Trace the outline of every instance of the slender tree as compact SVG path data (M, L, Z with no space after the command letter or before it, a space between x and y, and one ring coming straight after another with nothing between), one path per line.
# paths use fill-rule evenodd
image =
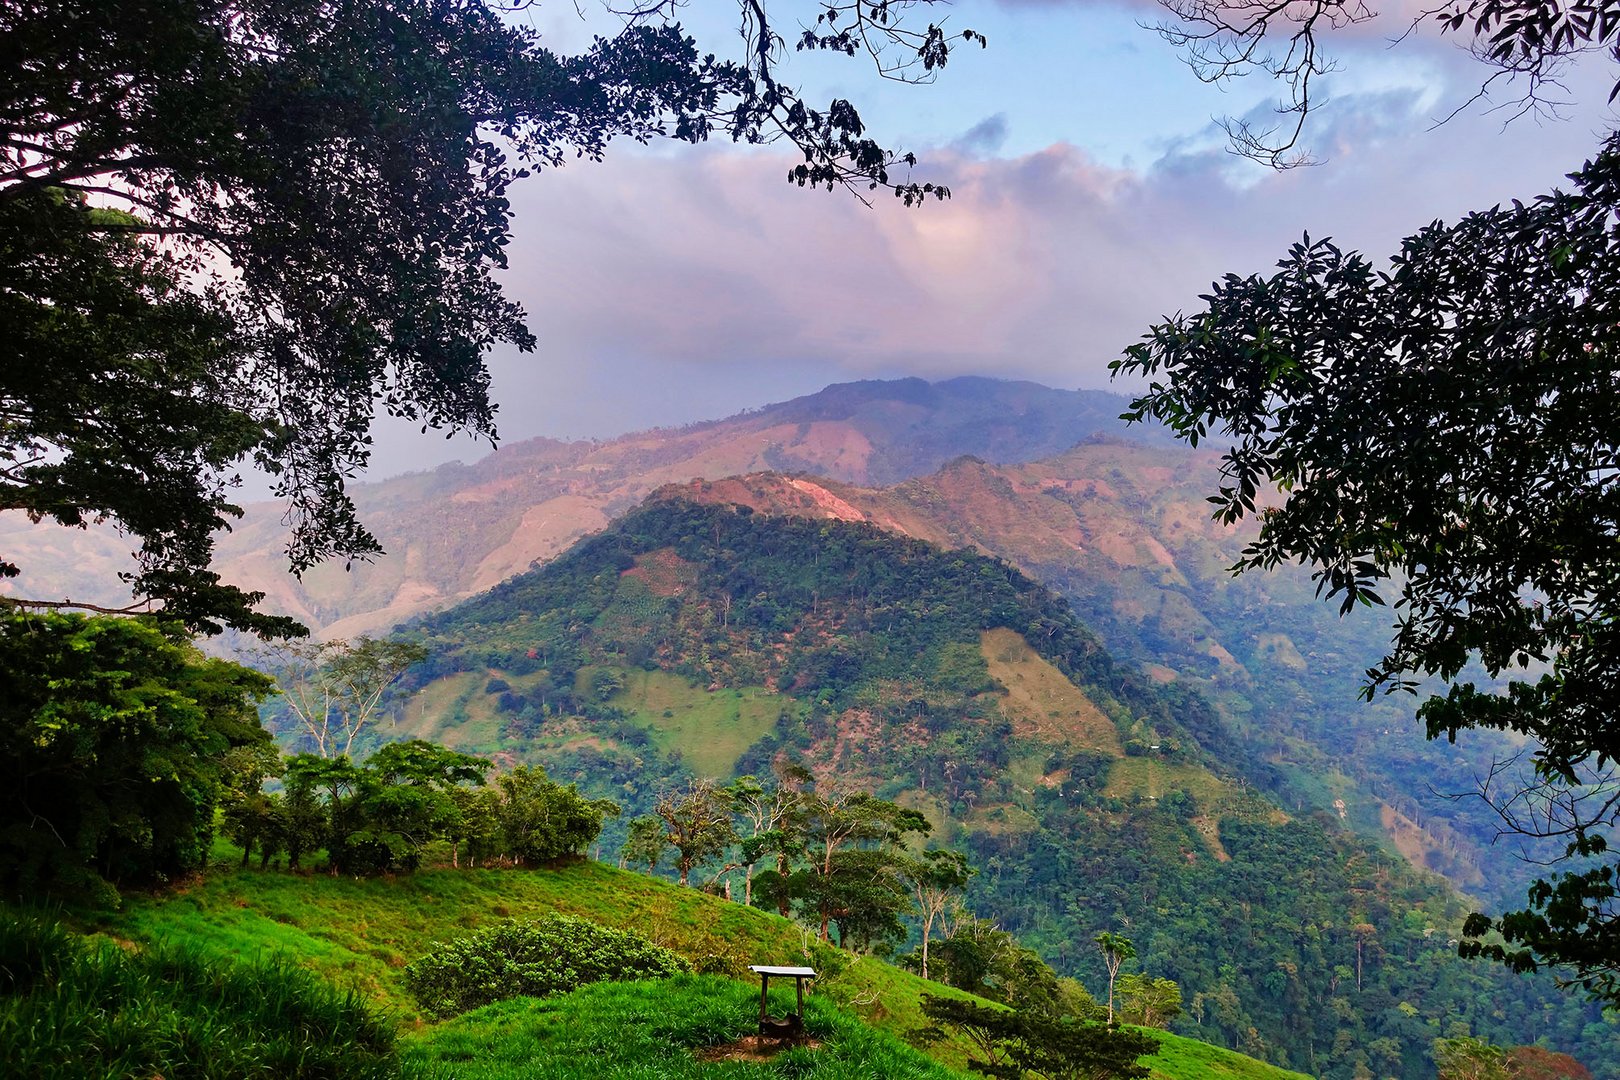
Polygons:
M1128 938L1105 930L1095 936L1094 941L1101 952L1108 976L1108 996L1107 1021L1111 1026L1115 1020L1115 983L1122 966L1136 956L1135 946Z

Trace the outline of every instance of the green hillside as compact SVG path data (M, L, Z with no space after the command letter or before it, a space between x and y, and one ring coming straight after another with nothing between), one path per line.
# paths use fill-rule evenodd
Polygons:
M1505 1045L1542 1039L1608 1076L1620 1075L1620 1028L1550 984L1455 960L1451 944L1466 909L1448 889L1320 815L1293 818L1248 788L1241 746L1202 697L1116 664L1062 602L1007 564L840 522L777 518L728 507L668 501L643 508L546 566L412 628L430 647L404 727L544 764L557 777L644 813L657 791L694 774L769 773L772 762L790 757L827 782L861 787L919 810L982 870L969 893L972 907L1034 945L1062 972L1102 986L1092 935L1123 928L1139 943L1142 970L1180 983L1188 1006L1176 1030L1320 1076L1432 1077L1431 1041L1466 1031ZM770 730L737 751L774 710Z
M392 879L310 876L217 867L178 890L127 897L122 910L92 918L82 926L130 947L167 946L217 958L291 960L341 989L352 989L406 1026L401 1055L410 1075L451 1075L468 1080L524 1075L614 1075L600 1059L604 1071L568 1072L564 1063L579 1051L581 1040L645 1069L649 1052L669 1056L656 1075L786 1075L780 1072L728 1064L688 1068L686 1049L743 1035L755 1015L757 986L716 978L589 988L557 999L504 1002L438 1025L425 1023L404 987L403 966L439 942L500 921L559 912L641 932L703 967L745 973L747 963L810 963L827 974L814 985L815 1018L851 1049L803 1076L875 1075L858 1071L875 1054L895 1055L919 1076L958 1076L917 1058L899 1039L922 1025L920 994L950 995L954 991L869 957L856 957L806 940L801 928L788 920L650 877L587 860L544 870L429 870ZM1167 1034L1159 1053L1146 1060L1159 1080L1285 1080L1294 1075L1228 1051ZM962 1051L947 1045L939 1053L948 1062L962 1063ZM631 1017L647 1024L620 1043ZM887 1034L879 1039L856 1020Z

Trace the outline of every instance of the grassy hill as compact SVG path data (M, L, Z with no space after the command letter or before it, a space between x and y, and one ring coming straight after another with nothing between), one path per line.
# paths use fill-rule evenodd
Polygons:
M221 958L288 958L341 988L353 989L406 1026L401 1055L408 1069L471 1080L513 1077L644 1075L652 1058L659 1076L776 1076L788 1073L745 1063L696 1064L685 1051L745 1034L757 1009L757 984L700 976L664 983L593 987L554 1000L504 1002L438 1025L423 1021L404 987L402 968L433 944L503 920L558 912L644 933L704 967L744 971L748 963L810 963L828 974L814 985L812 1019L837 1040L838 1053L811 1071L804 1060L777 1062L793 1075L821 1078L882 1075L957 1076L957 1071L916 1062L901 1038L921 1025L920 994L952 995L958 992L868 957L857 957L807 941L799 926L772 914L590 860L544 870L429 870L392 879L353 879L217 868L168 893L128 897L122 910L90 918L81 926L133 947L178 946ZM1296 1075L1229 1051L1168 1034L1158 1054L1147 1060L1158 1080L1289 1080ZM907 1071L872 1071L872 1060L904 1063ZM947 1046L939 1053L948 1065L964 1061L960 1049ZM577 1071L579 1054L591 1054L589 1071Z

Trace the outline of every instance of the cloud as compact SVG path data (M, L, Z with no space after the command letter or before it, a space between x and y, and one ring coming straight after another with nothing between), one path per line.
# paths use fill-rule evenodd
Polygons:
M1005 113L997 113L986 117L972 126L951 144L951 149L970 155L988 155L996 153L1005 145L1010 130Z
M1222 273L1264 271L1306 230L1376 253L1391 252L1401 236L1431 219L1546 189L1596 145L1589 130L1575 126L1517 127L1502 135L1492 120L1458 121L1432 132L1422 130L1418 92L1398 89L1337 99L1323 111L1319 132L1332 163L1279 176L1241 168L1213 138L1174 148L1145 171L1108 168L1062 142L1012 160L982 156L971 138L925 158L923 172L952 186L950 201L909 210L881 197L870 210L845 194L807 191L783 183L789 161L773 154L714 148L678 155L635 155L546 175L519 192L509 291L527 303L546 352L572 365L611 362L643 372L622 394L679 394L680 386L663 384L661 366L763 365L853 377L905 373L942 377L971 371L1100 386L1106 363L1161 315L1196 304L1198 293Z

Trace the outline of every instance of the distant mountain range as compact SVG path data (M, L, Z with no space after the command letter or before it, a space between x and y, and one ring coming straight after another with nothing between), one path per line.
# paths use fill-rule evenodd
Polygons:
M508 445L470 465L452 463L429 471L353 485L360 516L390 554L373 564L325 564L296 579L287 572L280 506L258 503L220 544L215 564L226 580L267 593L266 608L294 616L330 637L379 632L410 616L472 595L559 552L626 511L663 484L766 470L801 472L857 484L886 484L925 474L964 452L997 462L1021 462L1055 454L1099 432L1121 432L1125 397L1103 392L1054 390L1034 383L965 377L934 384L918 379L853 382L720 420L599 440L563 441L539 438ZM24 567L24 578L0 587L10 594L114 603L123 599L116 574L127 566L129 545L111 531L33 527L21 513L0 514L0 547ZM1162 431L1135 429L1138 437L1167 442Z

